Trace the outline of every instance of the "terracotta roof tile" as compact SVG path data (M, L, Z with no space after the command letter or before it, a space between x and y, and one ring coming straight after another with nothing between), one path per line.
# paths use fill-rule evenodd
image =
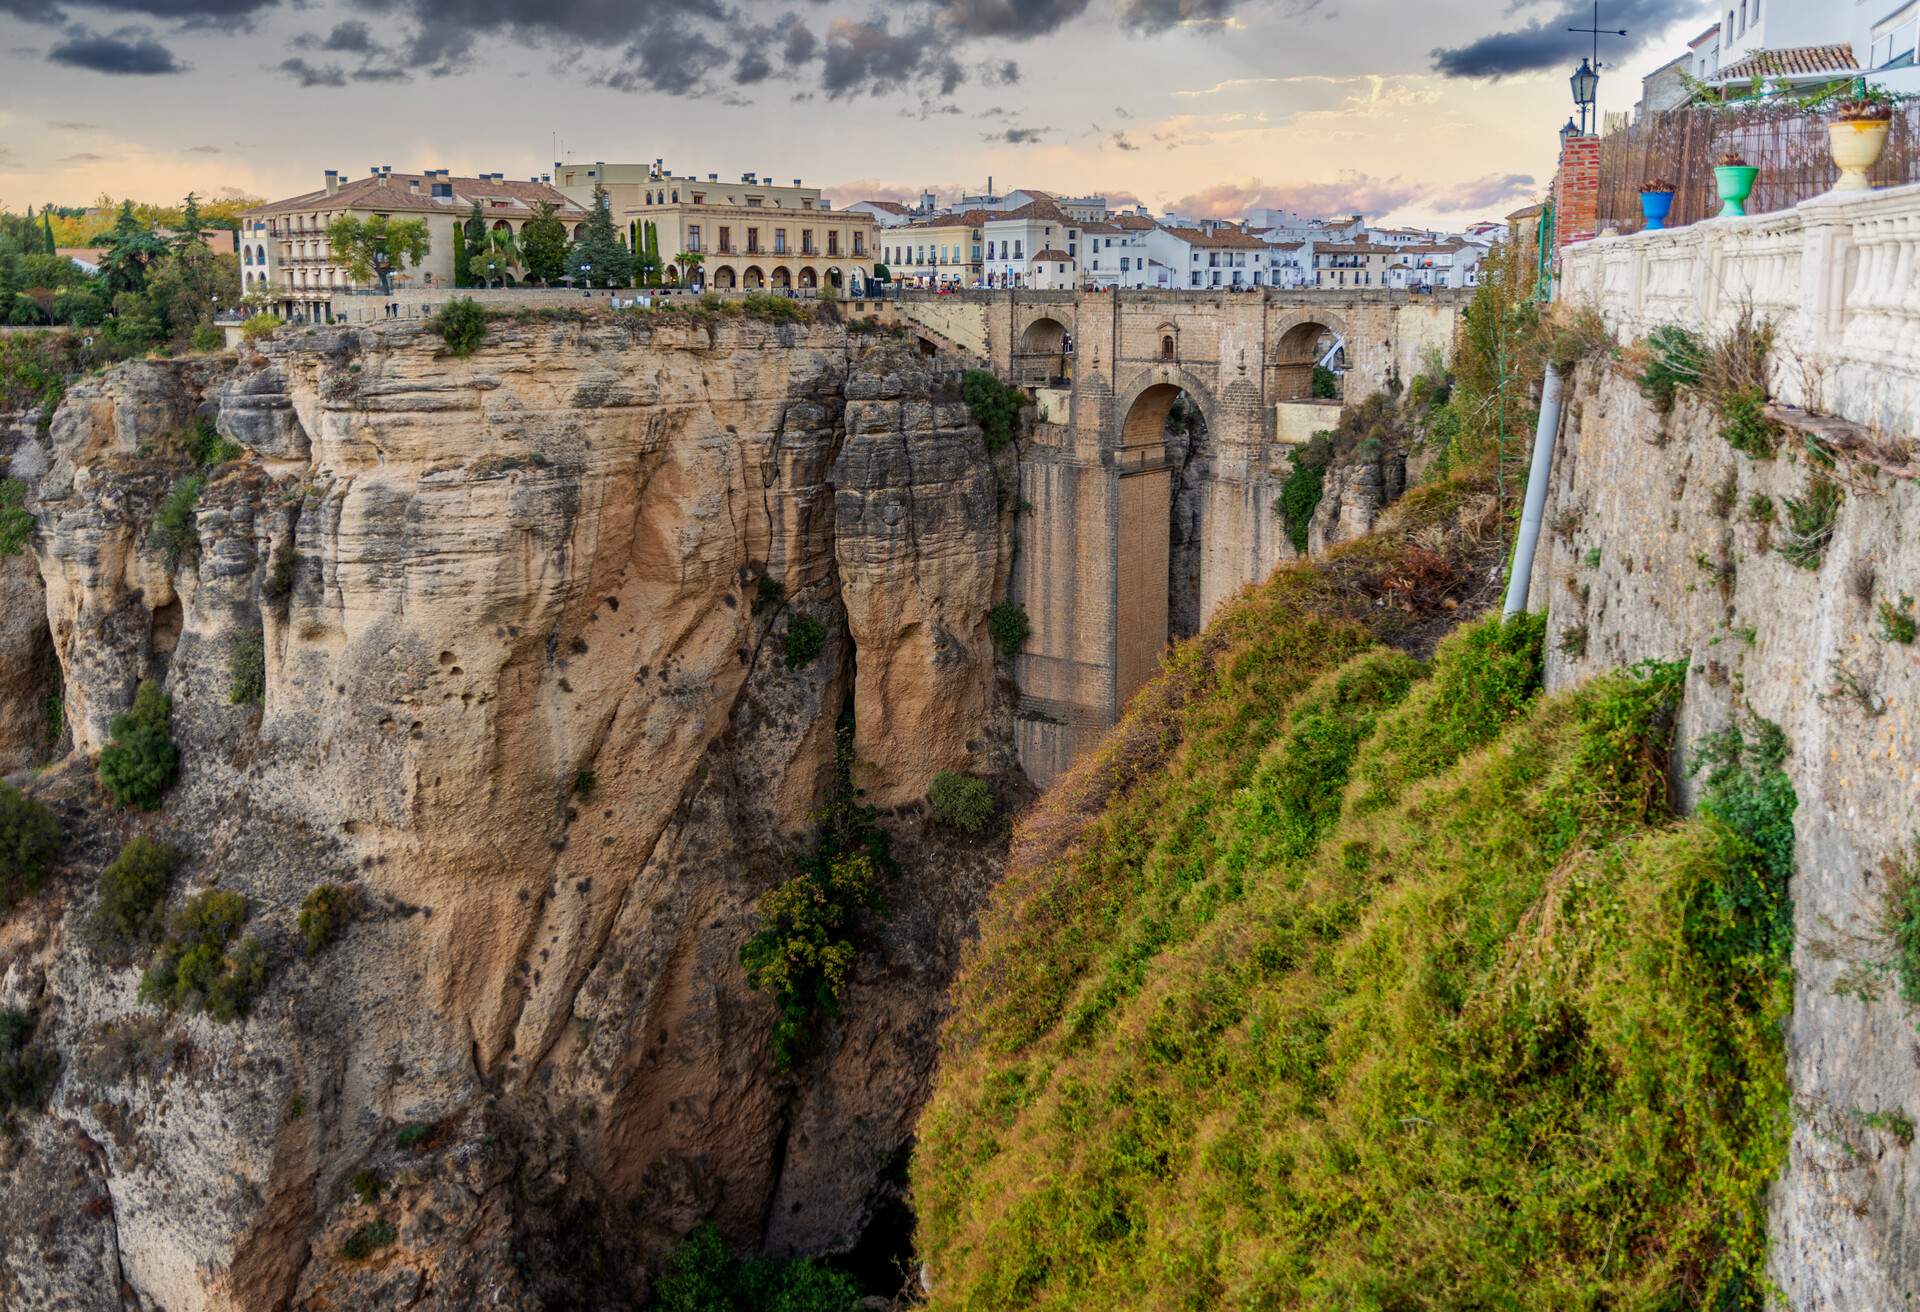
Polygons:
M1757 51L1745 58L1722 68L1712 76L1715 82L1737 82L1776 77L1812 77L1856 71L1860 68L1848 43Z
M246 218L321 210L367 210L383 212L467 213L476 199L481 202L483 213L494 217L531 215L535 203L543 199L555 205L558 216L572 222L586 217L588 211L554 187L544 183L456 177L441 179L427 175L394 173L367 177L341 184L332 196L323 189L244 210ZM432 184L438 180L451 183L453 199L432 197ZM417 191L408 191L408 182L419 184Z

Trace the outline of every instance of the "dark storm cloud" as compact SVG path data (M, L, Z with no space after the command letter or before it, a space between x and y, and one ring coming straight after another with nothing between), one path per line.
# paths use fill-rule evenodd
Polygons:
M403 68L371 66L355 70L349 76L352 81L366 83L406 83L411 81L411 74Z
M818 50L818 41L812 31L797 21L791 21L787 27L784 39L782 53L783 62L790 67L804 63L812 59Z
M1021 70L1017 61L1010 59L1002 61L983 61L977 67L977 72L983 85L992 86L1008 86L1017 85L1021 79Z
M912 28L895 34L885 17L866 21L838 20L831 27L824 47L822 85L830 98L843 98L864 92L879 93L896 90L928 70L928 60L938 43L931 25Z
M1122 24L1132 30L1148 33L1159 32L1184 23L1197 22L1217 22L1229 17L1238 6L1238 0L1122 0L1119 11Z
M185 68L168 49L140 28L124 28L104 35L78 27L69 29L64 40L49 50L47 57L54 62L103 74L121 76L153 76L184 72Z
M750 49L742 52L735 65L734 80L738 85L753 85L763 81L772 74L772 66L764 54L757 49Z
M194 27L214 26L227 29L248 27L257 13L276 4L278 0L83 0L83 8L119 15L138 15ZM29 22L56 24L68 22L68 11L56 0L0 0L0 13Z
M294 38L294 46L340 53L371 54L383 49L374 41L369 24L358 20L349 20L338 24L324 37L309 35Z
M990 143L1016 145L1033 144L1042 140L1046 133L1046 129L1022 127L1011 127L1000 132L984 134L982 140Z
M1140 147L1129 140L1124 132L1117 131L1111 134L1111 140L1114 146L1122 151L1131 152L1139 151Z
M291 79L298 85L305 88L322 87L344 87L347 81L343 69L335 65L317 66L298 56L281 61L274 69Z
M941 11L946 22L967 36L1027 38L1050 34L1081 15L1088 7L1088 0L941 0Z
M700 33L671 24L625 47L622 60L595 79L599 84L623 91L658 91L676 95L696 95L703 91L706 70L726 62L727 51Z
M1548 17L1512 31L1491 34L1458 47L1433 50L1434 68L1444 76L1496 78L1507 75L1569 67L1592 51L1592 37L1566 29L1591 24L1592 6L1579 0L1563 0L1563 9ZM1603 60L1617 60L1658 40L1667 26L1699 8L1696 0L1612 0L1602 15L1603 25L1627 29L1629 38L1603 38Z

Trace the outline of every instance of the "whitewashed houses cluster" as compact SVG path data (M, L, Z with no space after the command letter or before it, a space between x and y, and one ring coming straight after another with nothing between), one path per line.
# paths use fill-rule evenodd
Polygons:
M928 192L912 204L866 199L845 208L874 218L879 256L896 283L929 288L1146 289L1228 292L1295 288L1426 291L1477 286L1482 260L1507 229L1488 221L1454 234L1415 228L1369 226L1361 215L1317 218L1279 209L1253 209L1237 221L1147 212L1144 206L1113 210L1102 195L1071 197L1030 188L997 194L990 183L986 191L943 206Z

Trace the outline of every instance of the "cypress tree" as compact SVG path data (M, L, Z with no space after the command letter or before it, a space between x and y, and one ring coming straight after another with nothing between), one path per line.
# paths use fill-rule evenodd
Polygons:
M42 209L42 219L44 239L44 253L52 255L57 253L56 241L51 228L50 217L50 210Z
M452 256L454 271L454 287L461 288L468 286L468 275L465 248L464 224L455 224L452 233Z

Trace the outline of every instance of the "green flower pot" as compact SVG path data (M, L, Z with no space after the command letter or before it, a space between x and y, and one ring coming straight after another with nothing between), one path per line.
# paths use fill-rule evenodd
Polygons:
M1745 215L1744 205L1752 191L1758 171L1756 166L1716 166L1714 170L1719 198L1723 203L1719 213L1720 217Z

